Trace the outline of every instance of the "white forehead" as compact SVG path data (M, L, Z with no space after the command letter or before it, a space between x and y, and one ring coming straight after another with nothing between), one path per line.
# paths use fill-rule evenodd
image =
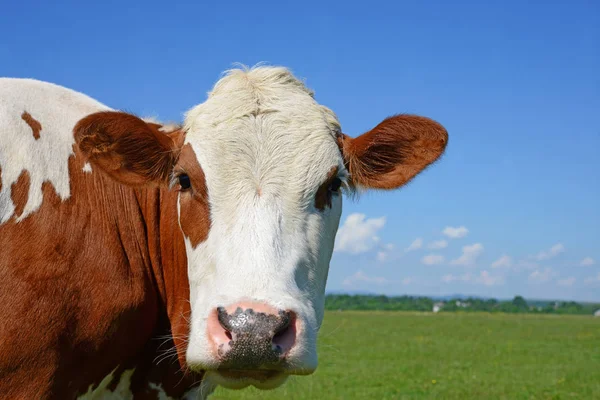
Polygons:
M316 102L311 91L285 68L277 67L257 67L252 69L238 69L227 72L217 83L205 102L195 107L187 113L185 121L186 142L191 144L205 173L211 196L230 193L235 196L253 195L278 196L285 190L288 197L294 193L297 200L325 179L332 167L344 168L335 137L340 128L338 120L332 111Z

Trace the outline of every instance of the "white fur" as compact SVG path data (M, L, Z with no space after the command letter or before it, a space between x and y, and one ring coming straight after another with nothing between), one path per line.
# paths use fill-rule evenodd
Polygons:
M325 284L342 206L341 196L334 195L332 208L323 212L315 208L315 194L333 167L337 167L343 178L347 173L334 137L340 126L333 112L315 102L310 91L285 68L259 67L251 70L233 70L219 81L205 103L197 106L188 112L185 119L186 141L192 146L205 173L211 212L211 227L207 240L195 247L186 239L192 313L190 340L187 355L189 363L200 368L212 368L214 364L206 334L206 318L214 307L231 305L243 300L261 301L281 309L291 309L297 313L303 328L288 359L297 368L291 373L310 373L317 367L316 336L323 318Z
M108 387L111 383L114 377L114 370L103 379L97 386L91 385L86 393L78 396L76 400L128 400L133 399L133 394L131 390L131 378L136 368L122 372L115 390L111 391ZM182 400L205 400L213 391L215 387L209 387L205 385L200 385L190 390L183 395ZM160 384L149 382L148 387L157 392L157 400L176 400L168 396Z
M181 398L183 400L203 400L207 399L210 394L214 391L215 387L209 387L206 385L199 385L186 392ZM161 384L157 384L150 382L149 387L157 392L158 396L157 400L176 400L176 399L167 395L163 388Z
M157 384L150 382L149 387L154 390L158 393L158 397L157 400L174 400L172 397L168 396L160 384Z
M77 400L124 400L133 399L133 394L130 389L131 382L131 378L134 372L134 369L130 369L122 372L119 382L114 391L109 390L108 387L112 381L114 376L114 371L108 375L95 387L91 385L85 394L78 396Z
M93 171L90 163L89 162L85 162L83 167L82 170L83 172L87 173L91 173Z
M74 139L72 129L81 118L93 112L107 110L106 106L80 93L52 84L29 79L0 78L0 163L2 186L0 193L0 224L5 222L13 216L15 207L11 198L11 185L16 182L23 171L27 171L30 178L30 185L28 193L28 199L22 214L16 221L24 219L39 208L43 202L42 183L50 182L61 199L66 200L70 195L68 159L73 153ZM27 112L42 125L39 139L35 140L31 128L21 117L23 112Z
M195 387L189 391L184 394L182 398L184 400L202 400L206 399L210 392L202 393L200 391L200 387ZM163 388L161 384L158 384L150 382L149 384L149 388L157 392L158 395L157 400L176 400L176 399L167 395Z

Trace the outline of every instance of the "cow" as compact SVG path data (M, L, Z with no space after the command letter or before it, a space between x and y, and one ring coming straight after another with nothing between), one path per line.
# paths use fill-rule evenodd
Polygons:
M367 132L355 138L343 133L335 113L316 101L312 92L285 67L262 66L229 70L219 79L205 101L186 112L182 125L165 125L111 108L77 91L33 79L0 78L0 399L205 398L217 385L237 389L252 385L262 390L279 386L291 375L309 375L317 368L317 334L324 317L325 286L342 208L342 195L373 189L391 190L404 185L442 155L449 138L441 124L421 116L400 114L387 118Z

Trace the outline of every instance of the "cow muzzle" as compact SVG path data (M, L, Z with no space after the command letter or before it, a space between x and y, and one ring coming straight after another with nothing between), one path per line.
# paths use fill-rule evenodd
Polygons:
M218 376L218 380L221 385L232 387L252 384L258 387L263 386L279 386L291 372L288 357L292 353L297 342L297 336L299 329L299 322L295 312L288 310L280 310L262 303L244 302L214 309L210 314L207 323L207 329L208 339L214 356L218 361L218 367L211 370L212 375Z

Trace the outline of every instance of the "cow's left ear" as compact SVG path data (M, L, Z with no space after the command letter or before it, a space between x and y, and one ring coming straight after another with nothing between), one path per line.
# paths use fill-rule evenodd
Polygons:
M92 164L98 167L119 182L129 185L137 186L151 184L166 184L178 158L183 140L181 133L176 132L169 134L162 133L154 126L133 115L122 112L110 111L94 113L84 118L77 123L74 129L75 140L79 148Z
M446 130L438 123L428 118L411 115L398 115L386 119L371 130L356 138L352 138L343 134L338 135L338 142L350 174L351 184L360 187L378 189L395 189L405 184L442 155L448 142L448 135Z

